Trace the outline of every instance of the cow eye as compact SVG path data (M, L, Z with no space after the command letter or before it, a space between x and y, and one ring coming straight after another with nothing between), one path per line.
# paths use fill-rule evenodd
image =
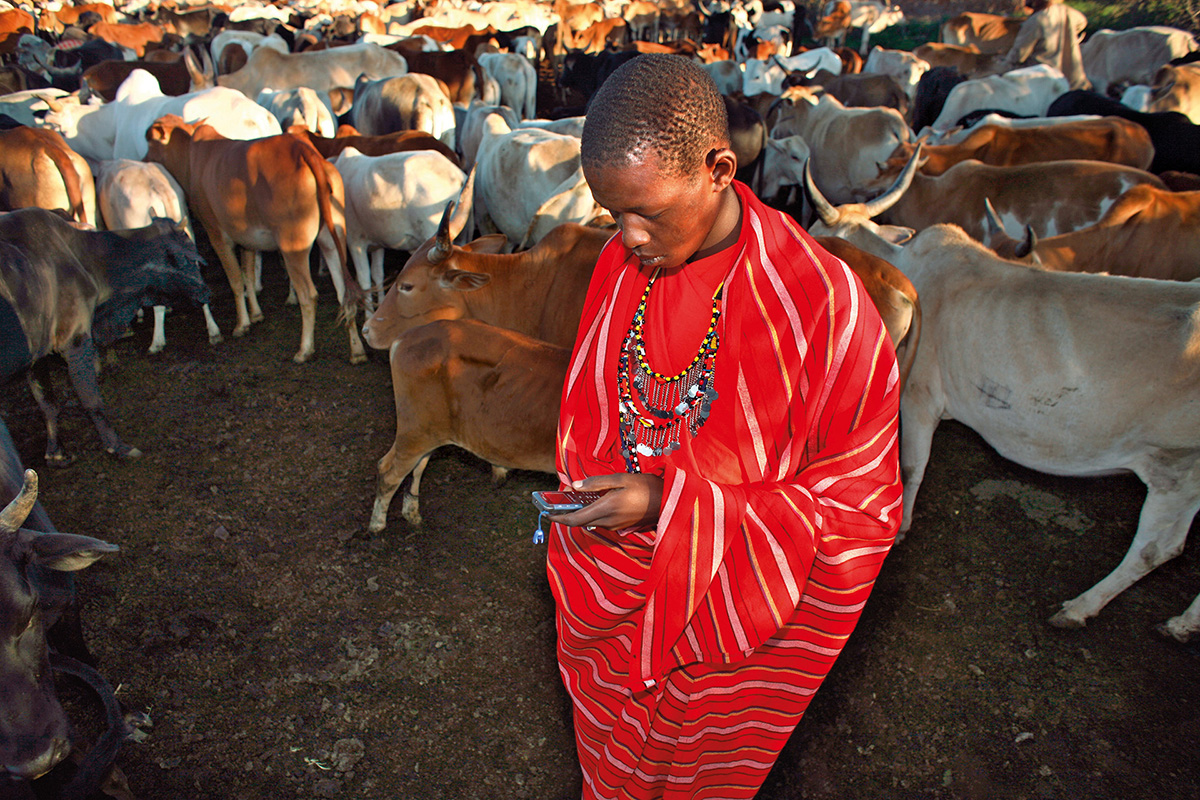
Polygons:
M414 289L413 284L409 283L401 283L399 286L400 291L405 292L410 292Z

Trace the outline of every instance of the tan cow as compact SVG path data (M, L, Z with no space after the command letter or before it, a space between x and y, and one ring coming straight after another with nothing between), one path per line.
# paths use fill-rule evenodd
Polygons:
M61 135L52 130L23 126L0 132L0 211L31 207L65 210L77 221L94 225L98 222L93 174L85 159L70 149Z
M365 361L365 354L357 332L353 307L361 297L361 290L348 271L344 214L344 187L339 173L308 143L289 133L250 141L228 140L207 124L189 124L173 114L156 121L147 134L149 146L148 160L163 164L184 189L194 217L199 218L224 268L236 301L238 321L232 335L245 335L251 322L263 319L255 291L254 253L279 249L301 309L302 323L301 343L294 360L301 363L313 355L316 293L309 267L309 251L316 242L328 267L347 322L352 364ZM244 248L241 268L233 250L236 244Z
M1173 111L1186 115L1193 124L1200 124L1200 65L1193 63L1182 65L1167 65L1162 67L1157 74L1151 89L1150 102L1146 109L1147 113Z
M1062 160L1015 166L995 166L968 159L937 176L927 176L918 171L904 195L878 217L885 222L918 230L942 223L958 225L975 239L982 241L988 229L985 203L989 198L1000 217L1010 229L1020 230L1029 224L1038 236L1050 236L1080 229L1096 223L1128 189L1143 184L1165 189L1160 178L1142 170L1098 161Z
M1042 269L1067 272L1086 272L1191 282L1200 276L1200 191L1176 192L1149 184L1141 184L1126 191L1095 224L1075 231L1039 240L1029 234L1020 242L993 229L986 241L1005 257L1026 260Z
M1141 26L1119 31L1104 29L1095 32L1080 46L1084 69L1096 92L1107 95L1110 87L1119 87L1126 84L1150 84L1160 67L1197 49L1197 42L1192 34L1182 30L1163 26Z
M954 68L969 79L979 78L996 73L999 61L1004 57L1004 53L983 53L974 45L958 45L943 43L926 43L914 49L913 54L928 63L929 68L940 67Z
M385 529L389 504L404 478L412 472L412 484L403 499L402 516L413 525L420 525L419 498L420 481L432 451L444 445L457 445L496 466L554 473L555 466L554 448L560 395L571 351L507 329L468 319L443 319L407 331L391 345L390 360L398 430L390 450L379 460L376 495L368 530L374 534Z
M330 91L337 88L353 87L359 76L364 75L371 80L406 74L407 64L402 55L375 44L364 43L316 51L284 54L268 47L255 47L244 67L233 73L218 76L216 82L220 86L236 89L254 100L265 87L278 91L305 86L317 91Z

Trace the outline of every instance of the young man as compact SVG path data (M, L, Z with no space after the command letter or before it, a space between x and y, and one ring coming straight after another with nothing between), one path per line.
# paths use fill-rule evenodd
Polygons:
M1025 5L1034 13L1022 23L1013 45L1001 65L1005 70L1045 63L1061 71L1068 80L1070 89L1089 89L1091 85L1084 71L1080 43L1087 25L1087 18L1083 13L1067 5L1061 0L1027 0Z
M735 177L723 101L706 72L683 57L643 55L621 67L604 84L590 105L582 141L583 169L597 201L612 213L622 229L598 259L560 407L558 467L564 486L609 492L581 510L555 517L547 569L556 600L560 672L574 703L575 730L586 798L748 798L753 796L851 633L898 528L901 497L897 450L898 373L889 338L867 294L847 267L821 249L789 218L761 204Z

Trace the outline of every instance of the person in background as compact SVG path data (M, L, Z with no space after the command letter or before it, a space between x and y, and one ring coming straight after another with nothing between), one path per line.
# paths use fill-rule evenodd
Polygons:
M556 461L563 488L608 491L582 510L555 516L549 540L548 575L555 600L559 670L574 707L574 727L585 798L753 798L854 628L901 521L901 487L898 460L898 370L889 337L867 293L846 265L820 248L791 218L762 204L735 176L724 103L709 75L686 57L645 54L623 65L604 83L589 107L582 139L582 166L595 198L620 224L595 268L562 396Z
M1091 85L1084 71L1080 43L1087 25L1087 18L1083 13L1067 5L1061 0L1026 0L1026 6L1034 13L1022 23L1013 45L1002 63L1003 71L1038 64L1045 64L1056 68L1067 78L1071 89L1090 89Z

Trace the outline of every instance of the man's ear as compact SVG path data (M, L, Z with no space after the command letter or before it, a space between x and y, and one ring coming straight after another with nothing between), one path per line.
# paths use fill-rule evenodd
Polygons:
M730 148L725 147L711 149L706 156L704 168L709 171L713 182L715 191L721 191L728 187L734 178L738 167L736 156Z

